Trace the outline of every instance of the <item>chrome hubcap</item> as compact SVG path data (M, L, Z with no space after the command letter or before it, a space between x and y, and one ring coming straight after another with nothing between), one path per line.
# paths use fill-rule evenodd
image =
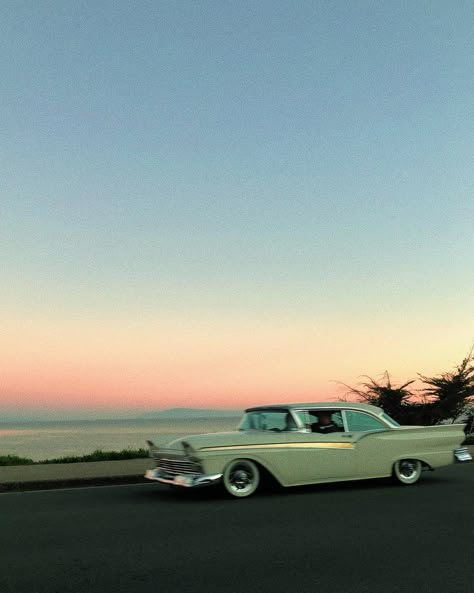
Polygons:
M230 476L229 480L233 489L240 491L244 491L248 489L252 486L252 482L253 476L249 471L245 469L240 468L233 471Z
M416 466L413 462L405 461L404 462L400 464L400 474L405 478L412 478L416 473Z

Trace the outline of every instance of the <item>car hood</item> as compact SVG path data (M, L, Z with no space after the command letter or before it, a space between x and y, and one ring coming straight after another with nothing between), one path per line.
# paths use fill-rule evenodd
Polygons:
M189 445L196 451L210 447L215 447L234 446L265 443L285 443L285 437L282 433L259 431L236 431L213 433L186 436L170 442L163 448L172 449L182 449Z

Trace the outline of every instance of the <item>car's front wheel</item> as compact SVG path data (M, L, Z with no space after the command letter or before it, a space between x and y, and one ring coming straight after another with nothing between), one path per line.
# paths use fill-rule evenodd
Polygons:
M223 479L223 485L227 492L233 496L242 498L252 495L258 488L260 481L260 473L256 464L250 460L242 459L238 459L229 463L224 470Z
M400 483L406 485L410 485L416 483L420 479L422 470L422 465L420 461L411 459L404 459L396 462L394 466L393 473L394 478Z

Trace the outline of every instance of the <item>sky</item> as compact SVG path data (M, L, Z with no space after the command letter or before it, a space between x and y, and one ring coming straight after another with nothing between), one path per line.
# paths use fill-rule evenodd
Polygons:
M474 166L474 4L470 1L280 1L43 1L7 0L0 5L0 418L14 414L103 415L173 407L239 408L268 402L332 400L367 376L378 377L387 369L395 383L451 370L468 352L474 340Z

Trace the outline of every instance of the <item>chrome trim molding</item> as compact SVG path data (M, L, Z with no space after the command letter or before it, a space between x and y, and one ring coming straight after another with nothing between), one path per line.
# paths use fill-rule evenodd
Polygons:
M471 455L466 447L460 447L455 449L454 450L454 457L456 462L468 462L473 460L472 456Z
M284 443L278 443L244 444L225 445L201 448L200 451L214 451L230 449L236 450L249 449L259 449L282 448L321 449L353 449L354 447L351 443L345 442L314 442L300 443L292 442L288 443L282 442Z

